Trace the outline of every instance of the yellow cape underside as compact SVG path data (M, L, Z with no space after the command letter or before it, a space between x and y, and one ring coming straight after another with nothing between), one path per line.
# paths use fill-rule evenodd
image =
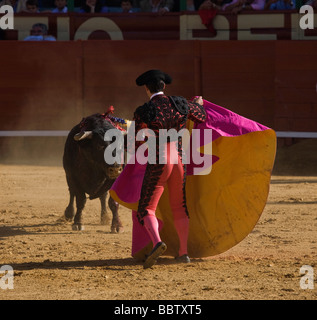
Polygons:
M276 135L273 129L262 130L232 137L222 136L212 142L212 154L220 158L213 164L211 172L207 175L192 175L187 177L186 188L187 204L190 217L190 230L188 242L188 255L194 258L207 257L219 254L228 250L244 239L253 229L264 210L269 192L270 181L276 153ZM167 255L177 256L179 246L176 231L174 227L171 209L169 205L168 192L167 187L160 200L156 214L158 219L163 220L163 227L160 233L162 240L168 245ZM138 203L123 203L112 189L111 194L115 201L128 208L137 210ZM135 254L135 258L142 259L149 250L150 244Z

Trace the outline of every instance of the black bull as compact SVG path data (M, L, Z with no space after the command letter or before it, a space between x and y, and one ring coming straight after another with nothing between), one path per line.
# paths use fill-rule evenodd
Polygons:
M94 199L99 198L101 205L101 224L105 225L109 223L110 219L107 213L106 202L107 193L122 170L122 166L117 164L110 165L105 162L104 155L105 148L112 142L104 141L105 132L110 129L115 129L111 122L103 115L99 114L95 114L85 118L77 125L72 129L68 135L65 145L63 159L63 165L65 172L70 195L70 200L64 214L66 220L71 221L74 219L73 226L73 230L84 230L82 213L86 203L86 194L88 194L90 199ZM119 205L109 196L108 204L112 214L111 232L123 232L123 227L119 217L118 210ZM74 199L76 199L76 215L74 209Z

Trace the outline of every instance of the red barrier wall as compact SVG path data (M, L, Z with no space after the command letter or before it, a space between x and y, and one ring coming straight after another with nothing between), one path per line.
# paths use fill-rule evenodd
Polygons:
M294 43L290 42L285 45L282 43L276 43L276 47L275 62L276 66L275 77L275 99L274 122L274 126L277 130L288 131L317 131L317 48L317 41L301 43L295 41Z
M104 112L108 106L114 105L117 116L132 118L134 109L146 100L145 89L135 86L135 78L142 72L150 68L160 68L171 74L174 79L173 84L167 88L166 94L181 95L190 98L196 94L201 94L207 99L278 130L305 131L317 131L317 96L316 92L317 56L317 43L312 41L219 41L215 42L203 41L171 41L88 41L37 43L11 41L0 43L0 94L1 98L0 115L0 130L68 130L84 116L96 112Z
M1 99L0 116L0 124L1 130L44 130L68 128L72 120L72 116L77 117L83 114L81 97L82 95L82 44L78 42L68 43L67 42L45 43L1 42L0 47L0 60L2 61L0 75L0 95Z

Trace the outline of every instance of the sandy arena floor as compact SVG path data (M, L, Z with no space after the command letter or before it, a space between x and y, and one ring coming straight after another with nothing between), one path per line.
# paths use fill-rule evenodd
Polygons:
M269 198L265 209L253 232L239 244L223 254L205 259L197 259L186 265L176 265L171 257L162 257L156 266L146 270L130 256L131 244L131 225L130 212L124 208L120 208L120 213L125 229L124 234L110 234L110 226L99 226L99 200L88 201L85 212L86 231L72 231L70 224L63 224L58 222L68 202L68 192L63 169L59 166L0 165L0 265L11 265L14 270L14 288L5 290L0 288L0 299L112 299L119 300L134 299L138 300L151 299L184 300L209 299L317 299L317 281L314 289L301 289L300 284L301 277L300 268L304 265L309 265L315 268L315 278L317 271L317 176L273 176Z

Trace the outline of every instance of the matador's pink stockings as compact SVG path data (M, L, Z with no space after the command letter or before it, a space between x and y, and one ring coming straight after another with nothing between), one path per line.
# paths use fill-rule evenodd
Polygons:
M167 154L168 162L165 166L162 174L156 186L150 201L147 207L148 215L144 217L144 225L152 241L154 247L157 243L161 241L158 223L155 213L158 203L166 185L168 186L170 203L171 209L173 213L174 225L177 232L180 244L179 253L179 257L187 253L187 242L189 231L189 220L184 207L183 206L183 184L184 172L180 157L178 156L175 142L169 144L173 146L170 151L167 147ZM177 159L177 164L173 163L173 159Z

